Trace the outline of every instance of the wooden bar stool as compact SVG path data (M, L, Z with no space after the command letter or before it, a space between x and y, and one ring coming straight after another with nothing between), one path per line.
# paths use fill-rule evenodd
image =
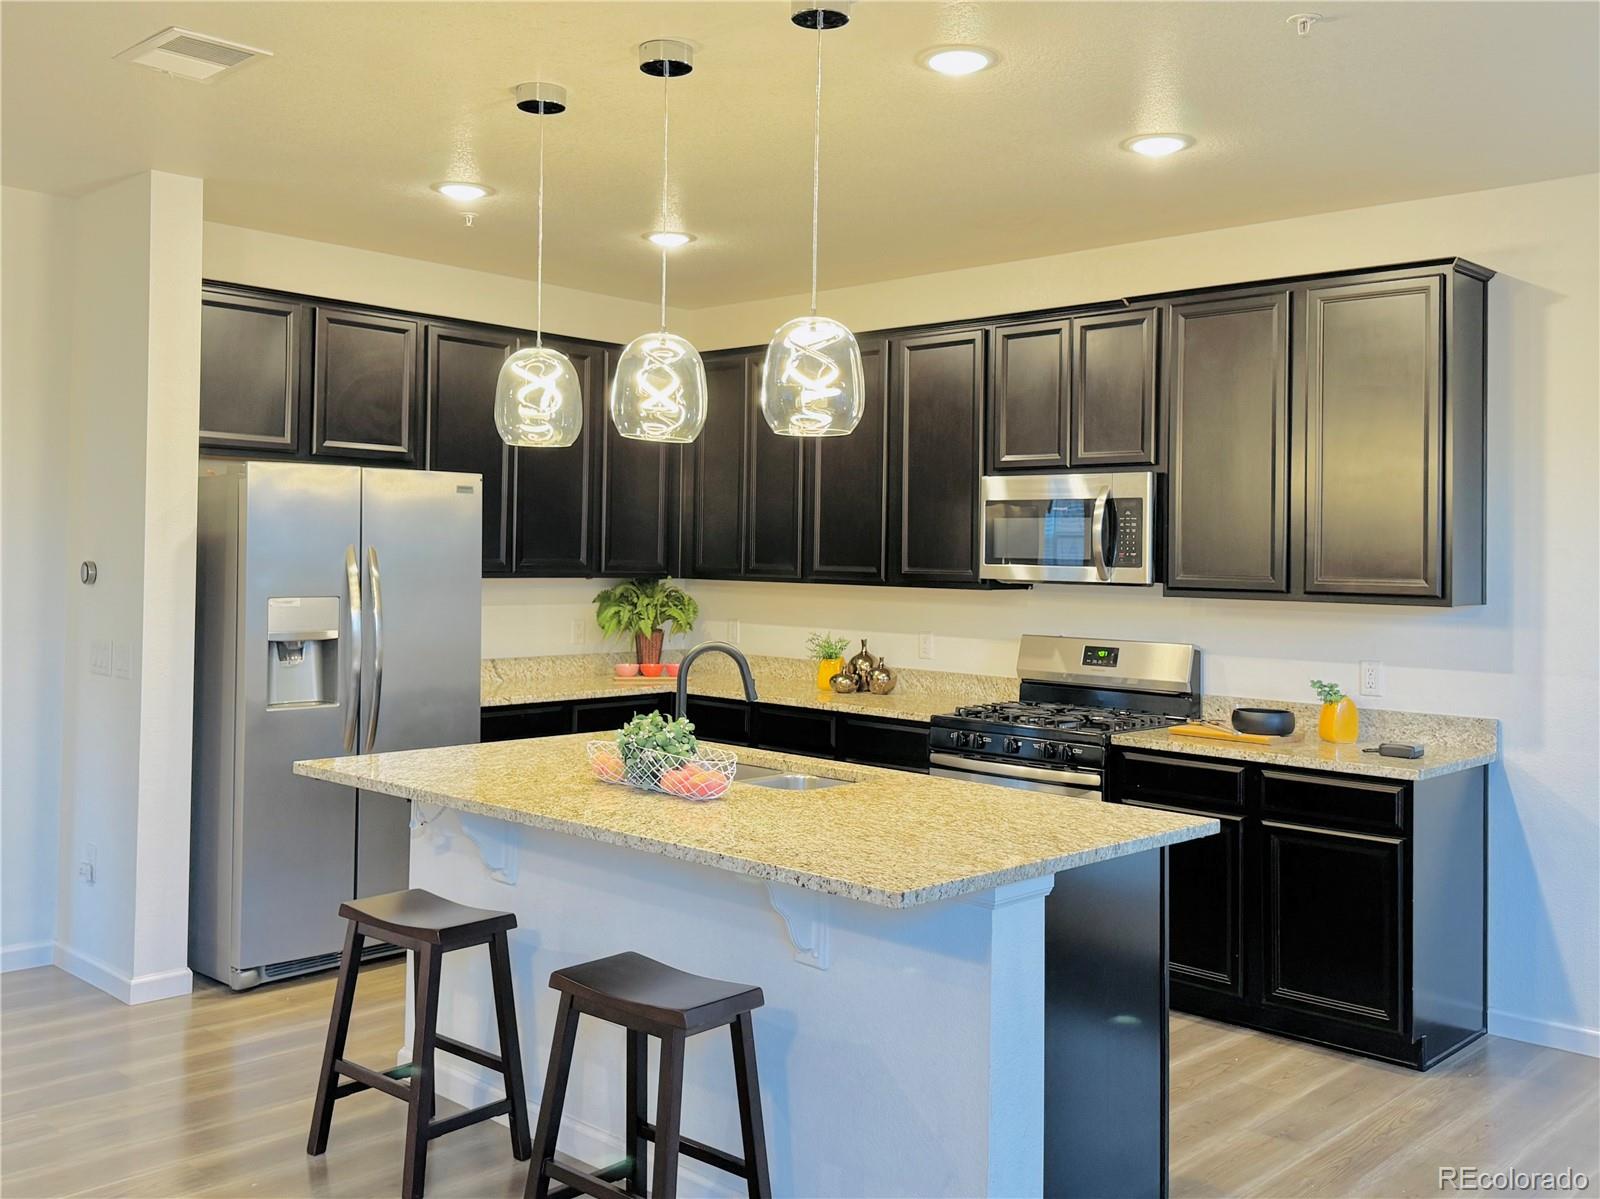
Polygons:
M750 1199L771 1199L771 1185L762 1118L751 1012L765 1002L760 988L689 974L637 953L628 952L553 972L549 985L561 992L550 1060L546 1075L525 1199L550 1199L552 1182L562 1185L555 1195L644 1196L648 1171L647 1143L655 1143L656 1156L649 1194L652 1199L673 1199L677 1192L679 1153L746 1179ZM553 1160L581 1013L626 1027L627 1158L590 1174ZM742 1158L680 1135L686 1038L725 1025L730 1027L743 1148ZM648 1037L661 1039L656 1123L648 1122L647 1087Z
M514 914L461 906L424 890L415 889L361 899L341 905L340 914L348 923L307 1147L308 1155L321 1155L327 1148L335 1100L373 1088L406 1101L409 1107L402 1192L403 1199L422 1199L428 1147L430 1140L497 1115L508 1114L514 1159L528 1160L531 1148L506 931L517 926ZM344 1055L363 943L369 933L415 953L415 1017L411 1062L388 1070L378 1070L346 1059ZM441 965L444 953L478 945L488 945L500 1048L499 1055L437 1033ZM505 1098L435 1121L434 1052L439 1049L500 1073L505 1079Z

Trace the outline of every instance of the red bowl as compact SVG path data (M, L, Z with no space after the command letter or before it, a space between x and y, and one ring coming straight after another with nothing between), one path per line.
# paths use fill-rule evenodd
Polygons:
M655 663L644 663L639 665L639 672L643 677L652 678L656 678L661 676L663 671L663 665L659 662Z
M664 672L667 678L676 678L680 670L680 663L668 663L664 665Z

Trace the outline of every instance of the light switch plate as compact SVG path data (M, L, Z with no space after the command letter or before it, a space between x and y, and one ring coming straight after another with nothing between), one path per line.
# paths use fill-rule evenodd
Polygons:
M128 643L112 641L112 673L116 678L127 679L131 678L131 647Z
M108 639L94 638L90 642L89 667L91 674L109 677L112 672L112 644Z

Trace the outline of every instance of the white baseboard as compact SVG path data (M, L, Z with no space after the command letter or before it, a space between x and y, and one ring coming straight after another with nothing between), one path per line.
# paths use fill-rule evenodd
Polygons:
M49 965L53 963L54 943L46 940L27 943L19 943L0 947L0 973Z
M102 990L126 1004L131 1005L160 1000L190 993L192 989L192 972L186 967L131 977L98 959L58 943L54 947L53 959L56 966Z
M1488 1028L1489 1034L1600 1058L1600 1029L1589 1028L1552 1021L1535 1019L1491 1008L1489 1015Z
M435 1066L436 1092L441 1097L471 1108L504 1097L498 1076L440 1053ZM605 1129L575 1118L568 1111L562 1119L559 1150L594 1166L606 1165L625 1156L622 1129ZM700 1164L680 1156L680 1193L724 1199L738 1199L747 1192L739 1180L719 1171L702 1171ZM524 1081L529 1094L530 1129L537 1129L538 1103L533 1097L542 1094L543 1079L529 1078ZM494 1123L506 1124L506 1117L496 1117ZM409 1060L409 1052L403 1052L402 1060Z

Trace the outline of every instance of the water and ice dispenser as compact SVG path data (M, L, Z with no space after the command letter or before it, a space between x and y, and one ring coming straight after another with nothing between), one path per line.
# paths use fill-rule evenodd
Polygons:
M269 708L292 707L338 703L339 597L273 597L268 600L267 639L267 702Z

